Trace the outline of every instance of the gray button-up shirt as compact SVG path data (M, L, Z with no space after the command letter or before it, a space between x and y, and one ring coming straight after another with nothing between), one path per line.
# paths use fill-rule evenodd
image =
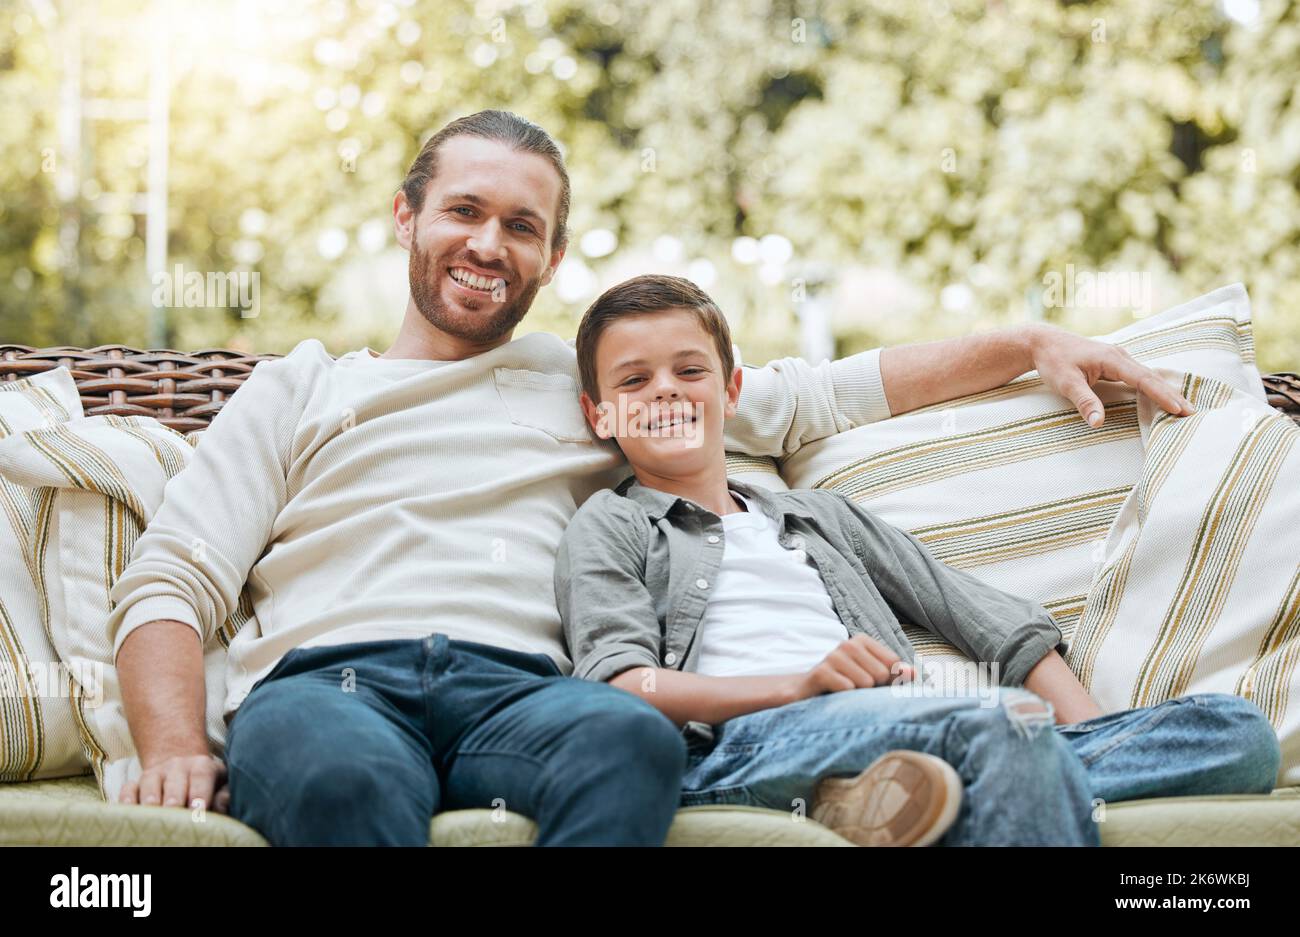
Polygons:
M572 519L561 542L555 570L555 592L577 677L605 681L637 665L693 671L700 651L699 628L726 548L724 527L719 516L683 498L643 486L632 475L613 490L601 490L586 501ZM902 630L902 621L924 627L960 649L973 660L998 664L1001 685L1020 686L1031 669L1055 647L1063 656L1069 648L1049 611L1031 600L998 589L935 559L915 536L888 524L842 495L828 490L773 491L728 480L729 488L755 501L776 525L780 544L790 550L802 550L819 572L835 610L850 635L868 634L914 665L915 651Z

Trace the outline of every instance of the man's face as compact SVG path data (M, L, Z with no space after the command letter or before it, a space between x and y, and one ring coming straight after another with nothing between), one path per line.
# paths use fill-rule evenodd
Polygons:
M581 399L589 423L601 438L616 438L625 456L635 467L661 476L676 477L708 469L724 458L723 422L735 413L741 387L741 370L724 375L714 340L701 326L694 313L681 308L642 315L632 315L614 321L603 330L596 347L596 371L601 400L599 404L583 393Z
M561 188L560 176L548 160L537 154L519 152L497 141L463 135L448 140L440 149L436 177L429 182L419 215L412 213L402 193L394 203L398 241L409 250L409 283L412 300L423 317L438 330L471 344L501 344L527 312L540 286L549 283L564 253L551 250Z

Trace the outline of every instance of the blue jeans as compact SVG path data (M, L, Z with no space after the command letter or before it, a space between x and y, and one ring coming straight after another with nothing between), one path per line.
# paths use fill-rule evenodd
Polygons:
M974 696L899 698L889 686L828 694L738 717L716 726L713 743L692 743L683 785L682 805L743 804L791 812L796 823L808 813L817 781L826 776L853 776L890 749L910 749L940 756L956 769L966 789L959 815L940 845L1100 845L1093 803L1192 794L1271 792L1281 760L1278 740L1267 720L1253 703L1230 694L1199 694L1052 728L1051 706L1022 688L1000 688L995 706Z
M423 639L373 641L290 651L252 690L230 721L226 752L231 816L259 831L273 845L344 844L428 845L432 815L442 809L485 808L512 810L538 822L538 845L662 844L677 809L687 746L675 726L648 703L608 684L563 677L547 655L521 653L435 634Z

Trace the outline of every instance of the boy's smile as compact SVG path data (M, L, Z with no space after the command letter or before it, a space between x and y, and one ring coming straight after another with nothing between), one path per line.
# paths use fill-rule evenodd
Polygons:
M713 338L703 329L694 313L684 309L670 309L651 313L629 315L610 323L601 334L595 355L600 397L599 404L583 394L582 405L593 428L602 438L615 438L634 469L659 477L685 477L724 464L723 421L734 413L739 394L739 368L734 375L725 375Z

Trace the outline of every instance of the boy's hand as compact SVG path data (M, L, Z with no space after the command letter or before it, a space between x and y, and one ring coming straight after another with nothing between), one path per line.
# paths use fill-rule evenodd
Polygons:
M857 634L841 643L816 666L800 678L798 685L798 699L806 698L830 692L890 685L896 674L913 681L916 677L915 668L901 661L899 656L876 640L864 634Z

